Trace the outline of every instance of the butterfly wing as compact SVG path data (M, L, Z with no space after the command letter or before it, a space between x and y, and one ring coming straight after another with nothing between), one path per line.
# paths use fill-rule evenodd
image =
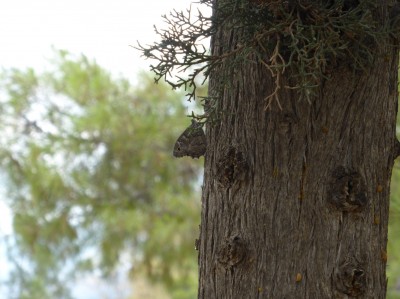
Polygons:
M176 142L174 146L173 155L175 157L182 157L187 155L189 143L190 143L189 139L186 133L188 132L185 132L189 129L186 129L179 137Z
M206 148L206 138L203 130L201 126L196 121L192 120L192 124L180 135L175 144L173 154L176 158L177 157L189 156L193 158L198 158L205 154Z
M201 128L196 130L193 134L192 138L190 138L189 147L187 153L187 155L193 158L199 158L199 157L204 155L206 151L206 139L204 131Z

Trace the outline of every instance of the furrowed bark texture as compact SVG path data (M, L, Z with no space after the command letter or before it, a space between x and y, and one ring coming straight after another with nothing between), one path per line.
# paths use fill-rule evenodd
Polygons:
M266 97L274 90L274 80L264 66L252 64L238 66L231 86L225 89L218 108L223 112L221 121L207 127L208 149L206 153L199 254L200 281L198 298L385 298L386 284L385 276L390 177L396 151L395 125L397 106L397 54L394 48L377 49L375 61L368 73L354 73L345 66L337 68L321 88L320 95L310 103L299 100L295 92L283 89L280 95L282 111L273 102L272 109L264 110ZM215 39L212 50L217 51L221 44L232 49L236 46L234 32L221 32ZM219 73L215 72L210 80L211 94Z

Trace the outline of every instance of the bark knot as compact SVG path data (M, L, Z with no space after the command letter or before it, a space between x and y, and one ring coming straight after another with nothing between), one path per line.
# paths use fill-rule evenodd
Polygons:
M226 269L230 269L242 262L246 255L247 248L243 239L236 235L227 238L222 245L219 250L217 256L217 261Z
M338 210L349 212L355 212L361 210L368 202L365 185L364 181L362 177L358 172L351 170L345 169L344 167L340 166L333 171L332 178L333 178L330 187L329 196L328 196L330 203L334 205Z
M248 164L244 154L236 147L231 145L223 151L221 156L216 165L216 178L219 184L224 187L227 188L231 187L235 182L245 180L248 170Z
M366 275L364 267L361 262L354 257L347 257L338 268L335 274L336 286L337 290L352 297L356 297L361 295L365 293L366 289Z

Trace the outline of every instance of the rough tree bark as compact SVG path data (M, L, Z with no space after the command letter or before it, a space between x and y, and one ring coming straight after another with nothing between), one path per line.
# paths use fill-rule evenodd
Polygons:
M233 82L224 91L217 108L223 112L221 121L208 125L206 134L208 147L206 156L199 249L199 298L385 298L386 288L385 273L390 181L393 162L398 152L395 128L397 105L397 50L392 47L384 46L377 49L374 64L365 72L354 72L345 65L338 66L331 74L331 79L324 82L317 97L310 102L299 101L296 92L281 88L280 95L281 110L274 104L265 111L265 99L274 89L274 79L262 64L244 64L237 67ZM212 50L216 54L222 46L231 50L236 47L235 31L220 31L214 38ZM210 79L210 94L214 89L219 73L215 70Z

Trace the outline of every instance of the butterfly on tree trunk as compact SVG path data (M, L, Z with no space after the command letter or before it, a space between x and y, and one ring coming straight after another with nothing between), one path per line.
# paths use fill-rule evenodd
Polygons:
M202 124L192 120L192 124L180 135L175 144L173 152L173 157L178 157L189 156L193 158L198 158L206 153L206 139L205 134L202 128Z

